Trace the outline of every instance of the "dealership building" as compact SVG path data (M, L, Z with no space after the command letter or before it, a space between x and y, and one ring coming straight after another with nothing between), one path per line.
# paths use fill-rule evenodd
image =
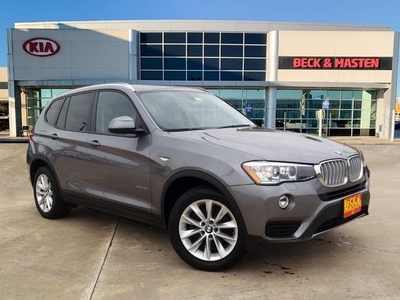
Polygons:
M169 85L202 87L226 100L257 123L266 127L293 130L314 134L318 132L317 111L323 110L324 134L346 136L374 136L393 139L395 113L398 60L398 34L386 26L371 26L243 21L150 21L49 22L17 23L7 31L7 78L10 136L18 136L22 126L33 126L42 109L51 98L66 90L87 85L112 82L126 82L134 84Z

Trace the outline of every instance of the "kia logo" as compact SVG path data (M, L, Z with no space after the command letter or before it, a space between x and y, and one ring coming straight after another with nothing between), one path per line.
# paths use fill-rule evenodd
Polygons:
M59 52L60 49L60 45L56 42L50 39L46 38L33 38L24 42L23 46L23 50L29 54L34 56L45 57L54 55Z

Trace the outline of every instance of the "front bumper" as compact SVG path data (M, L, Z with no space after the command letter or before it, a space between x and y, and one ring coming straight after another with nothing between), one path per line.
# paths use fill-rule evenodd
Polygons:
M369 184L369 173L367 168L365 174L358 182L335 188L326 188L316 179L303 182L285 183L275 186L250 185L229 187L230 192L236 200L242 215L248 235L246 241L248 248L253 248L264 242L272 242L277 243L302 241L309 240L320 234L356 219L367 215L370 201ZM347 218L343 218L344 199L357 194L361 194L362 207L361 211ZM278 199L283 195L288 195L292 202L287 209L281 209L278 205Z

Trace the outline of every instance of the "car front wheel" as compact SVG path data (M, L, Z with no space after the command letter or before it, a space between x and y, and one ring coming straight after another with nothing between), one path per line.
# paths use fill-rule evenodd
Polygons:
M36 206L39 212L44 218L51 219L55 219L63 217L69 214L71 209L69 205L64 202L63 200L56 181L51 171L46 167L40 167L37 171L34 178L34 194Z
M227 200L215 190L207 187L196 187L182 195L174 206L169 219L169 229L171 241L174 248L178 255L187 263L195 268L207 271L220 271L231 267L237 263L245 254L245 249L242 243L240 223L238 217Z

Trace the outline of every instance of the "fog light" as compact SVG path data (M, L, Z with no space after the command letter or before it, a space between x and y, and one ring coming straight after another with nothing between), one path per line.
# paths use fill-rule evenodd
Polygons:
M281 196L278 201L278 204L281 209L286 209L288 206L290 202L289 196L288 198L285 194L284 196Z

